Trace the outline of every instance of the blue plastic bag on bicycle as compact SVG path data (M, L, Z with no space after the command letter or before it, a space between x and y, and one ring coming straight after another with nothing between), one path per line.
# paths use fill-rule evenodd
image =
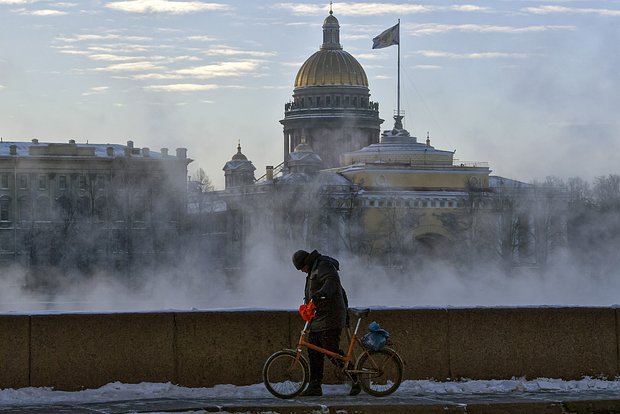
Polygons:
M369 332L364 335L361 339L361 344L366 348L374 351L378 351L385 347L389 338L390 334L385 330L381 328L377 322L373 321L368 327Z

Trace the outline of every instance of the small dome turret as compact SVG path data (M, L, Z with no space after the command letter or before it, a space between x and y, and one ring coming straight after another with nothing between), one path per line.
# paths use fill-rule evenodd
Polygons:
M232 160L246 160L247 162L247 158L243 153L242 155L241 150L240 141L237 148L237 153L232 156Z
M249 161L245 155L241 153L241 147L239 142L237 149L237 153L233 155L232 159L226 163L222 170L225 172L225 189L253 184L255 181L254 172L256 169L251 161Z
M303 173L312 175L317 173L322 166L322 162L321 158L306 141L302 137L302 142L296 146L293 152L289 154L288 166L291 173Z

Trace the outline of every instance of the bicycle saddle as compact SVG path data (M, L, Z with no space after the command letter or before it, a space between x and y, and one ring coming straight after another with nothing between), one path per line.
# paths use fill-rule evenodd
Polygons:
M349 308L349 311L353 314L358 317L366 317L370 313L370 309L368 308Z

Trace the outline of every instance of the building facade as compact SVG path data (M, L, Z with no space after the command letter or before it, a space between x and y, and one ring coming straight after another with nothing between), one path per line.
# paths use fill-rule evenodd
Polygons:
M319 50L308 58L300 68L294 81L293 100L285 105L284 118L279 122L283 125L284 141L284 160L286 165L289 156L300 143L304 142L311 146L321 158L324 168L332 168L340 165L339 154L359 149L379 141L380 127L383 120L379 118L379 104L371 101L367 76L362 66L352 55L345 51L340 43L340 28L338 20L331 11L323 22L323 42Z
M280 172L267 165L264 177L253 181L248 174L255 167L240 150L226 164L226 190L203 194L201 214L192 216L197 228L205 226L205 249L216 247L220 267L232 269L240 265L249 246L261 239L277 245L276 249L286 251L292 244L317 248L331 254L351 254L396 269L403 269L407 264L441 260L466 268L482 261L496 261L507 268L540 265L550 247L565 242L565 200L560 192L551 194L531 185L492 176L488 164L483 162L462 162L455 159L453 151L440 150L431 145L430 135L422 143L402 127L402 116L394 116L394 127L378 135L382 121L378 115L378 105L369 101L368 83L365 72L356 59L342 49L339 40L339 23L331 11L323 23L323 46L300 67L295 79L292 102L285 105L284 130L284 159Z
M153 256L169 249L169 241L177 238L186 216L186 187L188 158L185 148L178 148L175 155L170 155L165 148L156 153L146 148L135 148L131 140L126 145L112 144L78 144L72 140L67 143L42 143L35 139L30 142L0 142L0 260L5 263L16 262L30 268L74 268L86 273L100 269L124 271L134 263L152 260Z

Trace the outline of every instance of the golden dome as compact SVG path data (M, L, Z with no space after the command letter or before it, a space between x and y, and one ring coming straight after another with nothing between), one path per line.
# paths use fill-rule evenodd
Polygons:
M339 85L362 86L368 86L368 81L364 70L360 63L351 55L347 52L343 50L331 49L323 49L315 53L307 59L298 71L295 81L295 87L314 86L330 86Z

